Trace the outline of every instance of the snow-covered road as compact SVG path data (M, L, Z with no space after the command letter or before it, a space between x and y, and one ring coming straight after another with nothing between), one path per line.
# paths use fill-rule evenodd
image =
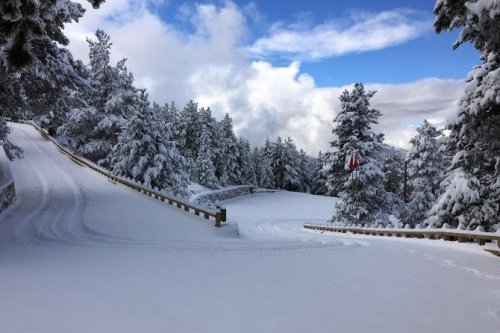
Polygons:
M242 197L225 202L231 222L238 223L242 237L235 238L230 227L215 229L212 223L113 183L88 169L75 164L29 126L13 124L12 140L25 149L25 158L11 163L18 193L18 202L0 215L0 332L344 332L498 332L500 327L500 261L471 244L458 244L439 241L392 239L314 233L303 229L302 222L324 220L331 212L334 199L304 194L283 192Z
M101 175L85 167L76 164L67 157L61 154L55 146L42 138L32 126L15 124L12 139L26 151L24 159L13 161L11 165L18 194L18 202L0 217L5 222L0 225L0 235L3 245L17 241L28 244L53 243L61 243L69 245L106 246L120 245L127 246L173 246L180 244L212 241L215 233L212 223L195 217L171 206L135 192L119 184L115 184Z

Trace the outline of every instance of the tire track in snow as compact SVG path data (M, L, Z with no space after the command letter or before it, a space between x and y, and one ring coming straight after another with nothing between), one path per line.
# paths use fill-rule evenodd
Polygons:
M26 152L24 157L31 161L31 163L23 163L23 165L31 170L31 175L35 176L32 180L38 183L37 189L41 191L38 193L30 193L22 192L17 195L20 197L20 208L24 203L24 201L35 200L40 196L41 198L36 207L31 213L24 217L20 223L15 229L15 239L24 243L30 243L36 238L37 232L34 221L47 210L49 204L50 196L47 182L33 166L36 164L32 156L27 157ZM22 145L26 151L27 145L31 144L27 136L20 132L23 137L24 145ZM16 183L22 180L16 180Z
M25 154L23 163L23 167L27 167L31 172L27 173L34 176L32 180L39 184L40 192L34 194L23 191L18 195L22 198L39 197L41 198L38 205L33 211L23 218L16 228L16 239L23 243L34 243L53 242L67 244L74 244L75 239L69 238L70 233L64 229L68 228L68 221L74 221L77 216L82 214L81 201L77 197L75 190L71 188L71 184L68 181L68 176L57 165L44 150L38 146L37 141L30 137L22 126L16 126L16 136L13 140L21 139L25 151L36 150L37 154ZM64 184L71 189L72 196L68 197L61 191L55 193L53 183L61 185L57 180L63 180ZM57 179L51 174L45 174L39 165L49 162L51 167L57 170ZM23 214L22 209L18 213ZM32 187L25 187L31 189Z

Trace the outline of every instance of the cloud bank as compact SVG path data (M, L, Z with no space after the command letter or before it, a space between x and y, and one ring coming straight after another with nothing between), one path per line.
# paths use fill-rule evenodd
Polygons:
M423 19L412 20L414 13L402 11L385 12L377 14L361 14L351 19L351 24L339 26L332 22L300 31L274 23L269 36L250 43L248 21L259 14L255 6L241 8L228 0L219 5L205 4L185 5L179 9L167 8L175 11L184 26L163 21L156 10L164 1L109 0L98 10L91 9L86 2L81 2L89 10L80 22L66 27L66 32L71 41L70 48L76 57L86 61L88 51L85 39L92 36L99 27L111 35L113 61L128 57L127 65L134 74L138 86L147 88L152 99L158 102L175 101L181 108L190 98L202 105L211 107L216 117L220 119L227 112L232 116L237 134L247 138L254 144L261 144L266 137L291 136L299 147L313 155L329 146L332 121L339 109L338 97L343 90L352 87L318 87L312 76L301 71L301 61L291 61L287 66L275 66L264 58L253 60L248 57L248 49L261 55L278 52L297 55L297 59L316 59L336 55L382 48L416 38L422 30ZM407 147L409 139L415 134L415 128L425 117L438 126L444 125L447 116L453 112L463 89L463 81L429 78L398 85L378 84L366 84L367 89L378 90L373 99L373 105L384 113L376 130L386 133L386 141L399 147ZM301 47L292 48L281 36L287 35L297 39ZM334 39L325 41L312 36L321 33Z

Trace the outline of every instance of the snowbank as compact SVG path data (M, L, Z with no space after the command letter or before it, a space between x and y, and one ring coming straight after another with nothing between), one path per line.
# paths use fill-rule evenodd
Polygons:
M10 206L15 200L16 196L15 186L13 178L10 169L9 165L8 160L3 151L0 154L0 213L6 208Z

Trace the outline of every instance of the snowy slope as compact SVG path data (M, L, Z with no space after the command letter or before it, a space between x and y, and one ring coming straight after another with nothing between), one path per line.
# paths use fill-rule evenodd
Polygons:
M105 178L75 164L44 140L30 126L14 125L12 140L25 149L25 158L11 164L19 196L18 203L0 215L0 332L305 332L497 332L500 325L500 265L499 260L472 245L447 243L439 241L412 241L313 233L302 229L303 221L319 221L330 216L334 199L297 193L282 192L241 197L224 202L232 222L238 223L242 237L234 238L229 228L215 229L212 223L112 183Z
M193 216L159 201L137 194L121 185L113 183L106 178L89 169L76 164L59 152L55 146L44 140L32 126L14 124L12 140L23 147L26 157L11 164L19 194L18 208L6 213L3 217L7 222L1 225L0 233L4 239L19 240L26 243L55 242L84 245L134 244L141 245L175 242L186 240L193 241L204 241L213 236L213 223Z

